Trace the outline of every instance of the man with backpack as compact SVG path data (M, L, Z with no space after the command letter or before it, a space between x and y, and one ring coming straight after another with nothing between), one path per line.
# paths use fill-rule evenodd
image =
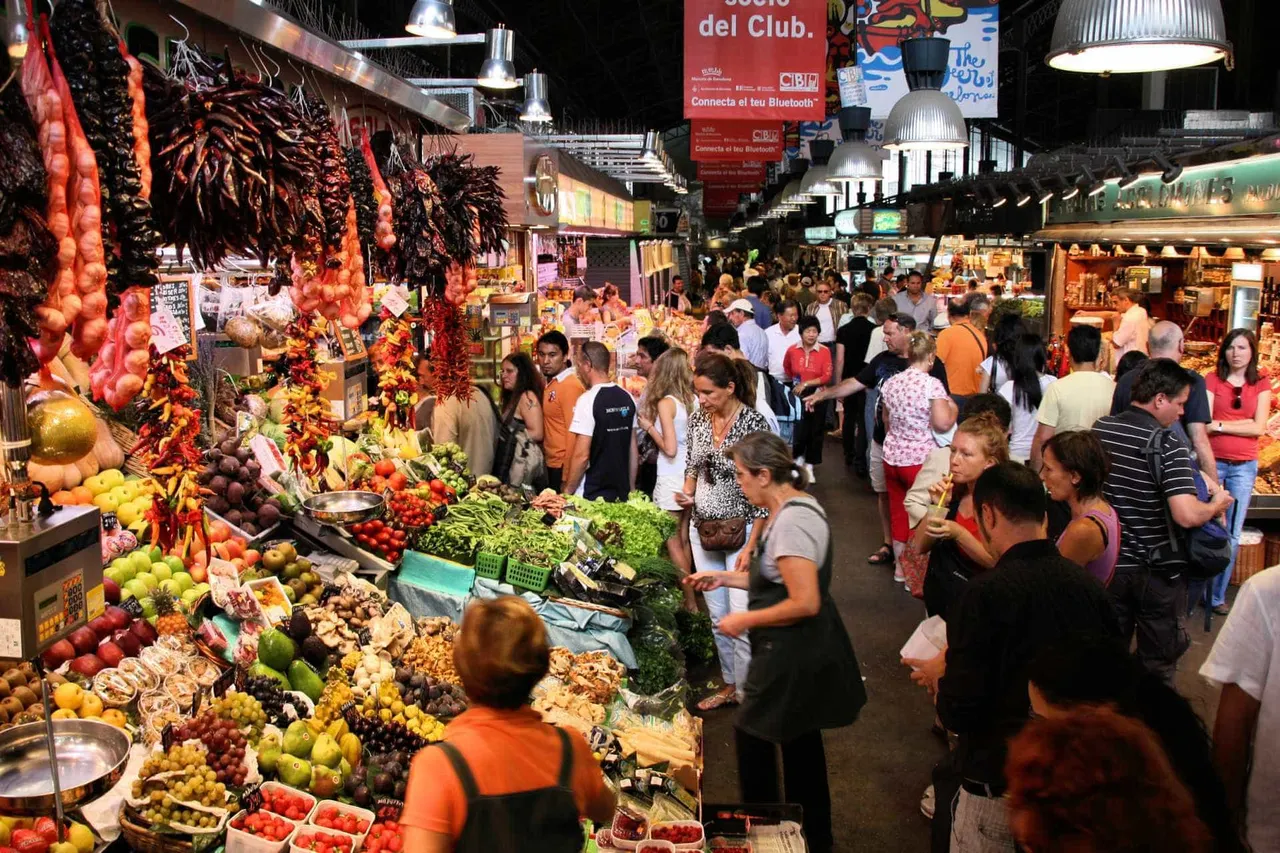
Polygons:
M1111 467L1103 486L1104 496L1120 518L1120 551L1115 575L1108 589L1116 608L1125 641L1137 632L1137 657L1148 669L1172 681L1177 662L1191 642L1182 623L1187 581L1212 574L1213 568L1198 549L1199 537L1212 536L1214 521L1232 502L1231 494L1211 483L1206 486L1194 468L1186 445L1171 429L1183 413L1193 382L1188 372L1171 359L1152 359L1142 366L1132 388L1130 408L1120 413L1098 419L1092 430L1108 451Z

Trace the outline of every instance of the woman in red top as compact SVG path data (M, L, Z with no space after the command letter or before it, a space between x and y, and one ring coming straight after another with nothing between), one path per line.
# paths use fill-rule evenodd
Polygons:
M793 392L802 399L830 383L833 371L831 352L827 347L818 343L820 324L816 316L804 316L797 323L802 343L792 345L784 355L783 368L788 379L794 383ZM814 481L813 466L821 463L828 403L824 401L815 405L812 410L805 410L794 434L793 453L796 463L805 467L810 483Z
M1253 331L1235 328L1226 335L1220 348L1215 371L1206 377L1212 420L1208 426L1210 444L1217 463L1218 479L1235 500L1227 512L1233 552L1237 549L1256 479L1259 437L1264 434L1271 407L1270 379L1258 369L1257 341ZM1230 565L1218 576L1207 583L1204 597L1205 605L1222 616L1228 612L1224 597L1234 568L1234 552Z

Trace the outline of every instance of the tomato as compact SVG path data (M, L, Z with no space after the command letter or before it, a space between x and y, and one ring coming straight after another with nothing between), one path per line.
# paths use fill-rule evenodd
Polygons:
M376 536L377 541L380 543L387 543L391 541L392 531L384 527Z
M375 474L382 477L389 477L397 471L393 461L384 459L376 463L374 467Z
M443 492L446 487L443 481L439 479L432 479L429 484L429 488L434 492Z
M380 520L375 519L370 521L366 524L366 532L371 533L377 533L384 527L384 523Z
M392 532L392 537L395 541L401 542L405 541L407 537L407 533L403 530L396 530Z
M407 486L408 482L407 476L401 472L396 471L388 475L388 482L391 488L397 490L402 490Z

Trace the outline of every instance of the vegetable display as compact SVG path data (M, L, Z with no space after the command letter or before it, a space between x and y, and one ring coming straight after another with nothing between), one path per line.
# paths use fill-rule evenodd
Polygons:
M384 310L385 318L379 327L378 340L370 349L370 359L378 378L383 418L389 428L406 430L415 428L415 413L419 399L417 378L415 373L416 353L414 345L412 324L408 316L395 317Z
M571 499L575 511L602 525L616 523L620 529L623 543L606 548L606 553L639 557L657 555L666 541L675 531L675 522L671 515L657 507L647 496L639 492L631 492L627 501L614 503L601 500L590 501L577 497Z
M547 527L542 520L543 513L536 510L527 510L513 522L503 525L493 534L484 538L480 544L481 550L495 554L504 554L523 563L544 568L554 567L567 558L572 550L573 542L570 536Z

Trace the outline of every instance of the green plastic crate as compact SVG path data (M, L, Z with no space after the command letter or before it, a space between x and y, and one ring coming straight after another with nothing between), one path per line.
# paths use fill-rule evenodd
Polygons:
M481 577L497 581L501 580L507 561L507 557L482 552L478 552L476 556L475 567L476 574Z
M508 560L506 572L506 582L513 586L521 588L537 594L542 593L548 586L552 571L548 568L542 568L514 560Z

